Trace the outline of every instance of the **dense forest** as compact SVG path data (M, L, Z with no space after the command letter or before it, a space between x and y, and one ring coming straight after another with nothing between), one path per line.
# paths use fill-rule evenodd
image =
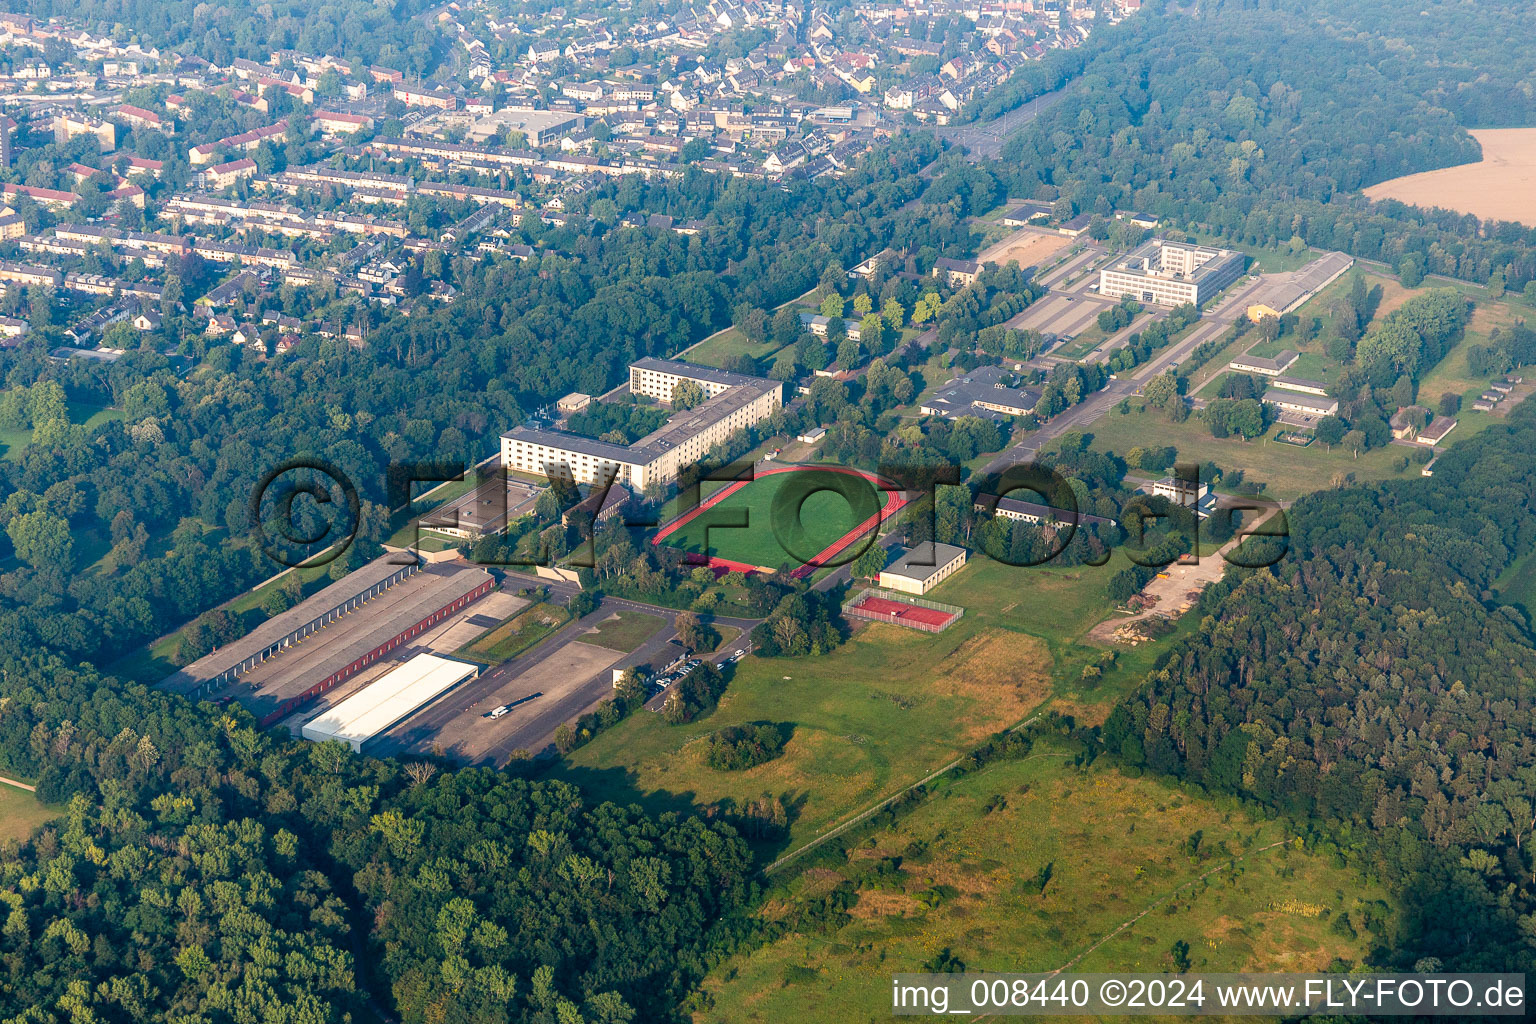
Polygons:
M1536 33L1530 6L1513 2L1417 4L1406 26L1399 6L1360 0L1206 0L1176 13L1155 8L1093 37L1082 73L1062 99L1010 140L991 172L1007 182L1008 194L1061 201L1059 209L1108 215L1115 209L1149 210L1173 226L1207 230L1238 242L1272 245L1300 242L1398 265L1410 257L1428 272L1517 287L1536 277L1536 231L1514 223L1482 224L1473 216L1362 200L1357 190L1397 176L1477 160L1480 149L1465 129L1536 122L1536 96L1529 88L1533 54L1508 47L1508 40ZM1015 98L1026 99L1032 88L1025 78Z
M435 26L415 17L435 5L423 0L371 3L354 0L331 0L318 4L280 0L257 4L244 0L210 3L205 0L86 0L77 4L51 0L27 0L10 5L11 10L44 18L57 16L83 20L87 27L126 42L135 38L146 47L172 48L226 66L236 57L264 61L273 50L293 49L316 54L331 54L367 64L382 64L415 76L431 73L442 59L443 36Z
M23 655L7 642L0 686L0 745L6 770L38 777L41 797L69 803L67 813L26 845L0 848L0 901L6 904L0 947L7 982L0 994L0 1016L39 1022L178 1018L318 1023L361 1011L366 992L410 1021L514 1021L607 1024L666 1019L701 974L709 923L731 916L746 900L747 849L731 829L691 817L648 818L637 809L590 805L568 784L528 781L482 769L439 774L433 766L353 757L342 744L313 745L253 729L249 717L111 681L47 655Z
M1357 854L1394 884L1411 916L1397 947L1380 951L1382 962L1410 967L1417 956L1436 956L1453 969L1528 970L1536 963L1536 864L1529 841L1536 812L1536 726L1532 701L1536 654L1530 611L1494 601L1492 581L1516 559L1534 557L1536 541L1536 410L1525 407L1441 456L1431 477L1323 492L1298 501L1290 512L1292 555L1268 569L1231 573L1201 598L1202 629L1180 644L1103 726L1104 742L1122 761L1251 798L1301 821L1318 820L1333 845Z

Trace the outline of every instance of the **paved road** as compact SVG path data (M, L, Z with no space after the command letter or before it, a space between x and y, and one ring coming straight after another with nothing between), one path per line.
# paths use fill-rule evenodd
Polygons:
M982 469L981 474L1000 472L1010 466L1030 462L1041 447L1074 430L1084 430L1121 400L1138 392L1147 381L1188 356L1196 347L1226 331L1234 320L1233 310L1246 309L1246 303L1223 302L1217 309L1207 314L1184 339L1157 353L1146 363L1108 383L1107 387L1051 420L1030 436L1001 454ZM1245 287L1236 298L1248 292Z
M975 162L998 156L1007 137L1030 123L1064 96L1066 87L1055 92L1044 94L1016 108L988 121L971 124L946 126L934 130L937 137L968 148L968 160Z
M491 697L529 672L567 644L582 641L588 631L617 612L632 611L657 616L664 622L642 645L610 666L621 669L643 664L659 667L674 660L682 650L671 642L676 635L672 623L678 611L624 598L605 597L595 612L567 624L530 649L464 683L442 699L393 728L370 747L370 753L382 756L429 750L446 728L472 708L489 711ZM557 692L548 692L532 701L511 730L477 749L476 763L505 764L515 750L545 751L557 726L591 710L612 693L611 671L606 668L587 679ZM552 602L567 603L580 590L576 585L561 581L528 581L546 585ZM744 636L762 620L716 616L714 623L742 628ZM459 741L461 737L441 736L445 747ZM717 661L727 652L714 656Z

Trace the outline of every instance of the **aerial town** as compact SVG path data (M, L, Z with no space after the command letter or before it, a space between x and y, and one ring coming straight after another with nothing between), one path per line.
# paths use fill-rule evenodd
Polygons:
M1536 241L1536 6L1502 0L913 0L31 0L0 19L0 1022L293 1022L297 1024L841 1024L903 1016L1437 1015L1474 1020L1469 1003L1410 1004L1466 989L1479 1011L1515 1015L1536 960ZM1348 1002L1374 978L1381 1003Z
M449 3L418 16L450 42L453 59L428 80L396 67L357 65L327 54L275 50L263 61L235 58L224 65L85 31L62 21L0 12L0 164L17 172L2 184L0 272L14 314L28 289L59 293L69 329L57 356L111 359L133 338L116 324L153 336L170 309L185 310L204 334L276 356L310 332L363 345L369 324L421 302L451 302L452 286L418 271L425 260L539 259L534 226L563 226L567 200L607 175L679 176L687 170L775 179L839 175L906 125L947 125L952 114L1049 51L1081 45L1095 24L1120 19L1140 7L1135 0L980 5L870 3L839 9L717 0L688 16L650 22L558 7L544 17L512 16L490 3ZM696 235L700 225L659 214L629 213L624 224ZM964 35L966 56L944 58L944 32ZM208 270L187 281L181 263L194 254ZM13 343L27 328L10 315L3 329Z

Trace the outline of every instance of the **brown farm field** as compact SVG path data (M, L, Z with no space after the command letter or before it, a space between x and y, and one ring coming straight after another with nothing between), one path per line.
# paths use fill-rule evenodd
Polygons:
M1483 151L1483 158L1480 162L1415 174L1381 183L1364 190L1370 199L1392 199L1427 208L1439 207L1491 219L1517 221L1529 226L1536 226L1536 128L1472 130Z

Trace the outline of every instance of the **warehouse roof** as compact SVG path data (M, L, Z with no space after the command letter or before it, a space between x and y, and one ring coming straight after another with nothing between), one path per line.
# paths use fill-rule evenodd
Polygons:
M229 668L237 665L345 604L353 598L415 564L415 556L396 552L379 557L259 625L245 636L222 647L185 667L165 680L165 684L178 687L197 684L216 677Z
M489 575L484 569L433 564L370 600L364 607L293 644L278 655L250 670L233 684L255 691L241 702L259 716L289 698L302 693L408 630L412 626L483 584Z
M475 676L480 669L477 665L424 653L408 660L307 723L300 730L304 738L314 741L340 740L349 743L354 751L360 751L363 744L466 679Z

